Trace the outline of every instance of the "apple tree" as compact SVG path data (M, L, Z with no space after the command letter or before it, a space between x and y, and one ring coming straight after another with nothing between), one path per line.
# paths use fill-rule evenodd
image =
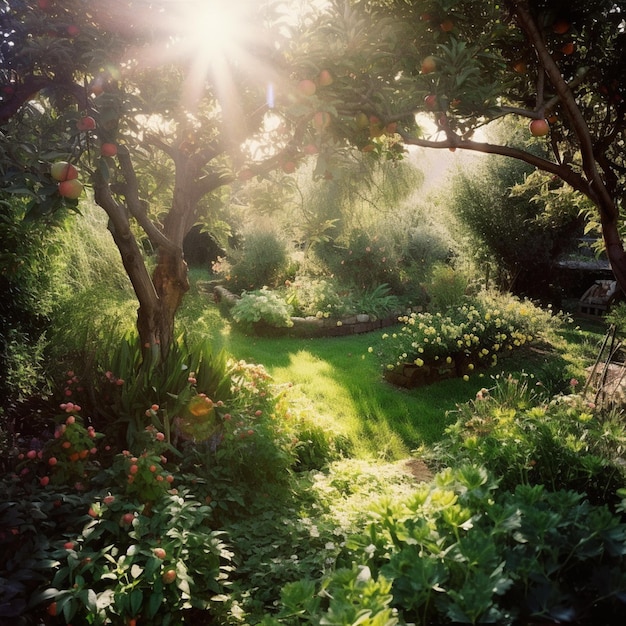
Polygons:
M317 106L327 114L327 154L346 142L372 154L395 156L409 145L448 150L466 150L505 156L526 162L554 181L561 181L588 199L596 211L608 256L617 282L626 293L626 256L623 249L622 214L626 181L625 140L626 114L626 2L616 0L502 0L330 0L323 17L309 28L297 43L307 55L295 56L304 72L315 73L321 67L327 68L335 79ZM501 141L489 142L481 131L494 121L509 116L528 120L528 149Z
M4 194L28 199L27 217L46 219L63 210L77 210L85 191L92 191L96 203L107 213L110 230L139 303L137 325L142 346L159 356L166 354L173 338L175 314L188 287L187 269L182 250L184 236L221 201L222 190L279 167L288 173L296 167L309 122L306 102L310 91L289 71L290 61L284 42L295 22L293 15L285 14L288 3L274 1L126 0L104 3L98 0L0 0L0 132L4 135L0 152L0 188ZM152 271L146 263L144 249L153 250L155 261Z

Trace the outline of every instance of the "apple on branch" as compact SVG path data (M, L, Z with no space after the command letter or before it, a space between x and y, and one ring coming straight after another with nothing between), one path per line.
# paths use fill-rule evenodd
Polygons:
M550 127L548 121L544 119L533 119L529 124L529 129L532 135L536 137L541 137L547 135L550 131Z
M78 199L82 193L83 189L83 184L77 179L70 179L62 181L58 185L58 191L61 196L68 199Z
M78 178L78 171L76 167L67 161L57 161L51 165L51 175L54 180L61 182Z

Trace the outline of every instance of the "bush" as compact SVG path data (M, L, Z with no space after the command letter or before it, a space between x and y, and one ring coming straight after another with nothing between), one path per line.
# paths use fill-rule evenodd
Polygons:
M591 505L582 495L568 491L549 492L542 486L519 485L513 493L498 488L498 481L484 468L468 465L440 472L430 484L422 483L408 499L383 500L373 512L373 520L365 533L348 538L345 565L323 579L319 585L307 580L286 585L281 596L281 608L276 617L266 617L264 624L332 623L350 624L399 624L494 623L509 625L547 620L614 626L622 623L624 608L623 585L626 578L626 525L605 507Z
M276 292L264 288L257 291L243 293L241 297L234 305L231 310L233 320L248 330L265 326L281 328L294 326L291 317L292 309L288 303Z
M468 281L464 275L450 266L438 263L434 265L431 271L430 279L426 287L426 290L429 296L429 310L436 312L444 312L449 308L457 305L463 301L467 291Z
M311 278L303 276L297 276L294 281L288 283L285 299L293 309L294 315L302 317L313 316L320 318L334 318L338 319L347 314L352 312L352 301L350 289L339 287L337 281L326 278Z
M401 264L397 249L393 241L361 230L353 230L345 244L339 244L332 242L320 243L315 249L317 255L327 264L329 271L341 284L356 287L361 290L365 290L374 288L381 284L388 284L394 287L397 280L397 269Z
M513 490L518 483L529 485L544 485L551 490L573 490L586 493L590 500L597 504L614 501L617 490L625 484L626 476L620 458L626 446L626 427L618 414L598 414L587 401L577 395L561 396L542 400L537 391L541 386L530 386L534 381L523 375L518 377L497 377L493 389L482 389L474 400L459 407L457 422L446 429L446 438L436 446L436 455L442 462L456 465L460 462L479 463L499 477L501 488Z
M226 286L231 292L238 294L245 290L249 291L265 287L275 287L283 282L288 265L288 256L285 242L273 232L261 231L246 234L242 248L231 251L226 262L217 263L214 267L223 278Z
M396 332L383 334L379 346L371 351L377 354L384 369L391 370L404 363L414 363L419 366L458 359L463 360L464 368L470 371L479 366L494 366L500 354L506 354L516 348L536 340L547 328L558 323L558 319L543 311L530 302L504 295L488 292L483 292L471 299L466 299L466 304L450 307L444 313L414 313L400 318L405 324Z

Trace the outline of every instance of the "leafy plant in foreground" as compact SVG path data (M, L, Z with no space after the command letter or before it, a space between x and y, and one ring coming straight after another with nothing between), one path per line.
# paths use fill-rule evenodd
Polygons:
M519 485L513 493L499 490L497 480L483 468L468 465L440 472L430 484L423 483L405 500L380 502L367 531L348 539L347 567L336 571L316 585L307 580L290 584L283 589L281 611L274 617L266 616L265 624L333 623L346 625L412 623L418 625L456 623L468 624L493 623L504 625L523 624L540 619L616 626L621 623L626 601L623 591L626 580L626 525L605 506L593 506L580 494L569 491L549 492L541 486Z
M619 459L626 448L626 428L620 415L600 413L577 395L557 396L550 400L541 400L537 392L530 388L528 376L497 377L492 390L482 389L474 400L459 406L457 421L446 430L446 437L438 444L436 453L439 460L454 465L465 462L481 464L500 479L500 487L514 491L517 484L535 485L540 484L551 490L568 489L586 493L592 502L599 504L614 501L617 490L624 485L626 478Z

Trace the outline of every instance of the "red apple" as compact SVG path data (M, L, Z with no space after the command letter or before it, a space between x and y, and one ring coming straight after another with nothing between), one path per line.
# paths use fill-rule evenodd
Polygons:
M512 67L515 72L522 74L526 72L527 68L527 66L525 62L521 60L519 60L514 63Z
M169 569L164 572L162 576L162 580L164 584L171 584L176 578L176 571L173 569Z
M76 37L80 32L79 28L75 25L72 24L67 27L66 31L69 37Z
M431 73L436 70L436 59L432 56L428 56L423 59L421 66L421 73L426 74Z
M550 130L549 124L547 120L543 119L536 119L531 121L529 125L529 129L532 135L538 137L544 136L548 134Z
M65 161L59 161L52 164L51 169L51 174L52 178L60 182L68 180L76 179L78 176L78 171L75 166Z
M282 168L285 173L290 174L296 171L296 163L293 161L287 161L282 164Z
M302 150L304 154L309 155L314 155L318 153L318 149L316 145L314 144L306 144L303 148Z
M570 28L570 24L567 20L563 19L559 19L554 23L552 28L554 33L562 35L568 32Z
M96 122L94 118L90 116L82 116L76 123L76 127L80 132L94 130L96 127Z
M58 191L60 195L66 198L71 199L75 199L79 198L83 191L83 184L76 179L71 179L63 181L58 184Z
M330 125L331 117L329 113L325 111L319 111L314 114L312 122L315 128L320 131L325 129Z
M575 50L575 44L572 42L567 42L561 49L562 53L566 55L572 55Z
M101 146L101 155L107 157L114 157L117 153L117 145L113 143L103 143Z
M298 89L301 94L308 97L314 95L316 91L316 87L315 82L309 79L302 79L298 84Z
M122 516L122 523L126 525L130 525L134 520L134 516L135 517L133 513L127 513Z
M434 110L437 108L438 100L436 95L434 94L428 94L424 99L424 103L426 108L430 110Z
M164 559L166 555L166 551L162 548L156 547L158 548L154 548L153 552L156 557L160 559Z
M333 81L333 77L329 70L323 69L320 73L318 77L318 82L321 87L332 85Z
M441 30L444 32L449 32L453 30L454 26L454 22L450 19L445 19L440 25Z

